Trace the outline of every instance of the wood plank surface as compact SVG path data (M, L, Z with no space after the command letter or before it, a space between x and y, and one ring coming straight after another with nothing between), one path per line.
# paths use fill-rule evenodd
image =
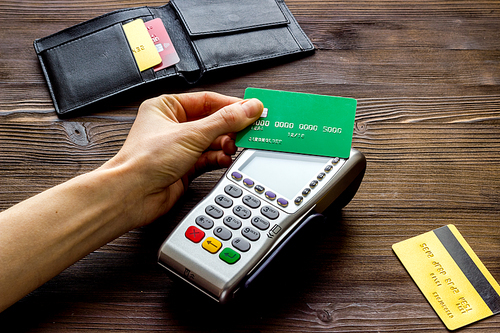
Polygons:
M223 172L217 171L199 177L175 209L152 225L132 231L92 253L0 315L0 332L124 331L303 332L447 332L445 328L391 250L391 244L451 223L456 226L494 277L500 281L500 1L389 0L383 1L321 1L285 0L288 6L317 49L314 56L206 79L194 87L156 88L151 92L138 94L78 117L61 119L56 116L32 43L39 38L113 10L144 5L163 5L163 1L5 1L0 2L0 210L75 176L98 167L118 151L126 137L141 101L157 93L208 90L241 97L247 86L351 97L358 99L353 145L367 156L367 171L358 193L342 213L320 229L311 231L299 246L272 268L258 290L226 307L219 306L184 284L172 280L156 263L156 254L163 240L188 211L209 192ZM500 316L493 316L464 328L460 332L500 332Z

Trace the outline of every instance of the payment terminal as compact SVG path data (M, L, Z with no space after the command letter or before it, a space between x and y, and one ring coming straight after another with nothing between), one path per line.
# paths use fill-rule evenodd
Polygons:
M193 286L220 303L226 303L234 297L256 273L271 260L279 249L310 216L320 214L331 205L341 208L348 203L358 188L365 171L366 163L364 155L356 149L351 149L348 159L261 150L245 149L240 154L215 187L181 222L164 242L159 251L159 264L175 275Z

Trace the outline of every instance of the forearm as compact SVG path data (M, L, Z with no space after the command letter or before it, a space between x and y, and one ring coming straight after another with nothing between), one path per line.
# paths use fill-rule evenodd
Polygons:
M133 208L141 197L135 193L139 188L133 183L133 179L119 168L102 168L75 178L14 206L0 214L0 312L25 295L38 287L84 256L136 226L138 217Z
M204 171L229 165L236 148L227 134L239 131L257 120L263 109L262 103L254 99L245 101L213 93L195 93L176 95L166 95L146 101L142 104L125 144L116 156L95 171L78 177L40 194L0 213L0 312L25 295L38 287L84 256L131 229L147 224L166 213L185 191L189 179Z

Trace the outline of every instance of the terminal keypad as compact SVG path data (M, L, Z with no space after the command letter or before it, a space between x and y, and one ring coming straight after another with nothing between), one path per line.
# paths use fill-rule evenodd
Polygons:
M192 226L188 227L185 233L186 238L201 245L208 252L214 254L218 253L221 260L231 265L235 263L241 258L241 254L250 250L253 244L261 239L261 234L269 229L273 220L277 220L281 213L274 205L284 208L288 207L288 200L279 196L274 192L248 178L238 172L232 172L231 178L243 186L231 184L225 186L223 192L216 195L211 203L204 208L204 213L196 217ZM311 193L326 179L340 159L334 158L316 176L293 201L296 206L301 205ZM243 187L254 194L244 194ZM281 228L275 224L272 229Z
M196 226L190 226L186 232L186 238L196 243L200 243L205 250L212 254L219 253L219 258L228 264L234 264L241 258L241 254L250 250L253 244L261 238L261 232L265 232L271 225L270 220L276 220L280 214L277 209L269 205L262 206L262 200L251 194L243 194L243 190L236 185L225 185L223 193L217 194L213 200L213 204L207 204L202 215L197 216L194 222ZM260 185L255 187L255 193L263 195L265 188ZM245 187L255 186L253 180L245 178ZM238 173L231 176L237 181L244 178ZM269 194L274 195L271 191Z

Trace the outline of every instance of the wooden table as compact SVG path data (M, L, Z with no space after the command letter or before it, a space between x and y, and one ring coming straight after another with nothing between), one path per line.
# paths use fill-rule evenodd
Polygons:
M172 280L156 262L157 249L179 220L207 193L221 175L221 170L198 178L177 208L151 226L133 231L95 251L0 315L0 330L8 332L69 331L213 331L244 332L267 331L356 332L447 332L444 326L391 250L391 244L451 223L457 227L494 277L500 281L500 1L356 1L319 1L291 0L285 1L318 50L310 57L214 80L192 87L189 91L210 90L241 97L247 86L351 97L358 99L353 145L365 154L368 164L363 183L353 201L322 230L317 230L295 250L293 258L284 258L270 273L260 291L223 308L190 288ZM137 105L149 95L141 94L94 113L62 120L56 115L32 45L33 40L116 9L144 5L162 5L164 1L5 1L0 2L0 210L66 180L97 167L118 152L136 115ZM500 316L494 316L468 326L460 332L499 332Z

